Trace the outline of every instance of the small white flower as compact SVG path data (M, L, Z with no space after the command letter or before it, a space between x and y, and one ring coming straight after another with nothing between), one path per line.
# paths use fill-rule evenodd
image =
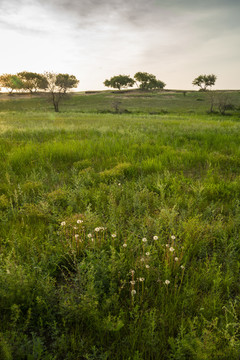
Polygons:
M66 224L66 222L64 220L62 223L61 221L61 226L65 226Z
M169 244L166 244L166 247L169 248Z
M99 226L98 228L97 226L94 230L97 232L101 231L100 230Z
M144 238L142 240L144 243L148 241L146 240L148 239Z
M114 233L110 236L112 236L112 238L116 238L117 235Z
M75 234L75 238L78 238L80 236L77 234Z
M131 290L131 294L133 297L136 293L136 290L132 289L134 290Z
M75 230L77 230L77 227L75 226L72 228Z
M144 255L149 256L150 254L150 252L146 252L146 254Z
M146 267L148 269L151 267L147 264Z
M133 276L135 272L136 271L131 269L130 272Z
M176 238L173 234L171 237L172 240L175 240Z
M83 223L83 220L77 220L78 225L79 224Z
M143 282L145 279L146 278L140 277L139 280L141 282Z
M146 260L143 258L141 258L140 261L143 262Z
M126 248L127 246L126 242L125 244L124 242L123 247Z
M158 240L158 236L153 236L153 240Z
M172 247L171 246L169 250L171 251L169 252L174 252L176 250Z
M177 262L180 260L178 259L180 258L176 257L173 259Z
M87 236L89 237L87 238L92 238L93 237L91 233L90 232Z
M118 186L121 186L121 183L118 183Z
M135 285L135 281L131 280L133 281L130 281L131 285Z
M182 265L180 266L183 271L184 269L186 268Z
M169 280L165 280L165 284L168 285L170 284L170 281Z

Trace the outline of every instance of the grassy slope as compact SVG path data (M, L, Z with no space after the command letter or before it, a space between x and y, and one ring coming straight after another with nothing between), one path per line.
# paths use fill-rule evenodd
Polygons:
M7 359L99 359L238 359L240 354L239 327L239 295L240 155L240 126L238 114L234 116L204 115L204 101L197 101L195 97L206 95L192 93L192 101L177 93L175 100L166 99L164 107L172 114L158 115L142 115L82 114L77 111L106 109L109 93L72 98L62 109L67 112L56 114L46 109L44 99L39 98L5 101L0 104L0 247L1 252L0 277L0 358ZM150 109L159 109L159 98L154 94L150 107L138 99L126 98L127 106L145 112ZM100 225L108 229L95 231ZM198 113L187 114L190 108Z

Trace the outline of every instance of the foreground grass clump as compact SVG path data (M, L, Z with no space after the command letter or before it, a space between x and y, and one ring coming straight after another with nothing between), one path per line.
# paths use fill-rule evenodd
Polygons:
M41 360L66 359L132 359L136 360L155 359L195 360L216 359L240 359L240 306L239 291L240 163L240 126L238 117L199 115L110 115L69 113L59 114L20 111L0 114L0 258L0 359L37 359Z

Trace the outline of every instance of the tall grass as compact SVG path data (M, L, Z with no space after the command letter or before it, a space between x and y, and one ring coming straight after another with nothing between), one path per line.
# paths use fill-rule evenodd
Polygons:
M0 359L37 359L41 360L64 359L198 359L239 359L240 351L239 326L240 307L239 298L240 209L239 124L237 117L194 115L125 115L68 113L60 114L33 112L1 113L0 158L1 173L0 194Z

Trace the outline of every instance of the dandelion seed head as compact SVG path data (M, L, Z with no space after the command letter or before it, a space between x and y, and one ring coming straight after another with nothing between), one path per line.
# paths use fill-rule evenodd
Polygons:
M184 265L181 265L181 269L184 270L185 269Z
M130 272L133 276L135 272L135 270L131 269Z
M141 258L140 261L143 262L146 260L143 258Z
M93 237L91 233L90 232L87 236L88 238L92 238Z
M110 236L112 236L112 238L116 238L117 234L116 236L116 233L114 233Z
M130 280L131 285L135 285L135 281L133 279L131 282Z
M66 222L64 220L62 223L61 221L61 226L65 226L66 224Z
M144 243L148 241L146 240L148 239L144 238L142 240Z
M166 244L166 247L169 248L169 244Z
M146 267L148 269L151 267L147 264Z
M136 290L132 289L134 290L131 290L131 294L132 296L136 295Z
M79 234L75 234L75 238L78 238L79 236Z
M141 282L145 281L145 278L144 277L140 277L139 280Z
M99 226L98 228L97 226L94 230L97 232L101 231L100 230Z
M126 242L125 244L124 242L123 247L126 248L127 246Z
M83 223L83 220L79 220L81 219L77 220L78 225L79 224Z
M171 251L169 252L174 252L176 250L172 247L171 246L169 250Z
M169 286L170 282L169 280L165 280L164 284L165 283L167 286L168 284Z
M173 234L171 237L172 240L175 240L176 238Z
M77 230L77 227L75 226L72 228L75 230Z
M173 259L177 262L180 260L178 259L180 258L176 257Z
M153 236L153 240L158 240L158 236Z
M149 256L150 254L150 252L146 252L146 254L144 255Z

